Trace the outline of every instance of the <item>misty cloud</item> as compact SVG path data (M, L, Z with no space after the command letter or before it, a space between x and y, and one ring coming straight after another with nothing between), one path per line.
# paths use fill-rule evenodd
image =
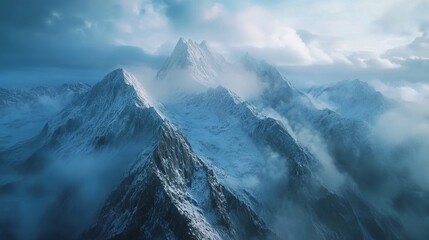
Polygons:
M259 80L254 72L248 71L241 66L237 65L234 65L218 76L218 81L221 85L238 95L242 99L246 101L247 100L258 97L264 90L267 86Z
M1 204L0 231L0 236L14 236L18 239L50 239L54 238L75 239L93 220L102 203L119 181L137 155L137 150L130 146L100 151L90 154L75 154L69 157L59 156L48 151L38 154L39 161L47 163L41 169L21 174L12 172L8 175L4 174L0 175L3 185L9 181L10 190L0 192L2 197ZM15 213L5 212L11 210ZM33 157L32 161L37 160Z
M295 129L295 133L300 143L307 147L314 156L318 159L321 166L315 174L323 186L324 186L331 191L338 192L344 185L347 177L340 172L335 164L335 161L328 151L327 143L323 139L317 131L311 131L310 129L303 128L299 129Z
M409 169L413 178L423 189L429 190L427 186L429 179L425 173L429 170L429 163L427 159L429 155L429 141L427 140L429 135L429 112L426 107L429 103L429 85L424 83L405 83L394 85L389 85L379 82L373 84L387 96L396 102L396 107L381 116L375 125L375 134L385 146L391 149L396 149L403 154L395 155L396 163L405 169Z
M339 189L358 189L368 202L384 214L390 214L401 221L407 234L417 239L427 238L427 233L421 229L427 229L429 194L427 173L429 165L427 158L429 154L429 144L427 140L429 135L429 127L428 123L429 115L426 107L429 103L429 87L426 83L394 82L373 81L369 83L388 98L395 103L379 116L370 127L369 138L361 145L346 147L349 151L337 152L330 150L321 153L329 155L320 155L320 147L335 144L341 145L341 143L326 143L318 141L314 142L310 137L301 137L303 144L315 143L319 148L309 147L311 151L318 155L323 165L323 156L331 157L332 161L328 161L334 169L342 184ZM313 133L309 136L318 136ZM332 177L336 174L328 174ZM324 183L323 177L320 183Z

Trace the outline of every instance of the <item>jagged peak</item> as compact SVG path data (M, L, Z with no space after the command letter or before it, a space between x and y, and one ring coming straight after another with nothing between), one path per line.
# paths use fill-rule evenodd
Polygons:
M191 48L197 48L199 47L210 52L211 51L212 51L208 46L208 44L206 40L202 40L199 44L191 39L186 39L182 37L180 37L180 38L176 44L175 49L174 47L175 51L177 49L185 48L189 50ZM174 54L174 49L173 51Z
M213 58L220 58L214 51L209 48L207 42L204 40L199 44L190 39L180 38L170 56L169 60L181 61L179 66L184 67L197 64L204 60L210 60Z
M198 53L200 54L204 54L205 53L200 50L202 50L198 44L189 39L180 38L172 52L169 58L171 60L182 60L182 58L186 58L188 64L192 64L192 57L196 57L194 55Z
M184 48L187 49L192 43L193 42L187 39L183 39L185 38L181 37L176 44L171 55L172 55L179 50Z
M154 103L149 95L137 79L129 72L122 68L119 68L112 71L105 76L102 81L101 81L95 85L91 92L97 94L101 91L110 96L138 100L136 103L137 105L141 105L146 107L153 106L153 102Z
M117 68L109 73L104 77L102 81L112 82L116 82L114 81L121 83L123 82L128 85L133 85L137 83L138 82L133 75L126 71L125 69L121 68Z
M166 79L170 77L177 79L176 71L185 71L189 72L190 76L194 81L203 85L212 87L218 85L216 79L219 73L227 63L225 59L219 54L212 50L208 45L206 41L203 41L199 44L189 39L180 38L177 43L172 53L158 73L155 79Z

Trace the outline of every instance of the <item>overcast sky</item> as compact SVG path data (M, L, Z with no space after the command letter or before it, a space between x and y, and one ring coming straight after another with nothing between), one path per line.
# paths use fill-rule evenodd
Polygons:
M24 0L2 0L0 6L0 87L12 87L55 84L61 82L80 81L93 82L98 80L108 71L119 66L145 66L158 69L180 36L198 41L207 40L211 46L232 60L245 52L279 66L289 79L299 85L305 82L337 81L342 79L361 78L365 79L378 78L409 81L425 81L429 71L429 0L389 0L383 1L363 0L359 1L345 0L291 0L287 1L267 0L208 1L174 0Z

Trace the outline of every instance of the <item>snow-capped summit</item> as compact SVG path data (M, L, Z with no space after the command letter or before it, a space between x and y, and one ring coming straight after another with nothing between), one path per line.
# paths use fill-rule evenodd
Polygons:
M78 141L83 151L92 150L94 146L97 148L112 143L116 144L122 141L131 141L131 139L139 139L141 136L152 135L154 130L157 129L161 122L163 121L148 94L135 77L123 69L116 69L108 74L86 94L70 104L53 119L48 123L49 129L48 134L51 138L50 142L68 142L67 147L74 145Z
M158 73L156 77L157 80L161 80L170 79L170 81L179 81L184 80L181 78L189 78L200 85L207 87L212 87L218 85L216 81L218 74L227 63L225 59L220 55L211 50L205 41L203 41L199 44L191 40L180 38L170 56Z
M122 68L118 68L105 76L102 81L95 85L93 89L91 90L91 94L96 95L102 97L110 98L112 100L116 98L120 98L124 101L135 101L136 106L141 106L146 107L150 106L153 102L148 94L135 77L131 74Z

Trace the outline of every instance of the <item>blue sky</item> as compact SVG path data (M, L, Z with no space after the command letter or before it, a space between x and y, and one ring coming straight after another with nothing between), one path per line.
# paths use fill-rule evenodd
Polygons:
M0 1L0 87L25 86L43 84L52 84L68 81L96 81L107 71L118 66L145 66L156 69L160 66L180 36L200 41L204 39L214 48L232 60L245 52L279 66L294 79L310 79L314 82L319 72L324 74L321 78L334 81L340 78L396 78L400 80L424 81L427 75L429 52L429 2L424 0L353 1L345 0L264 1L260 0L246 1L134 0L85 0L67 1L45 0L36 1L26 0Z

